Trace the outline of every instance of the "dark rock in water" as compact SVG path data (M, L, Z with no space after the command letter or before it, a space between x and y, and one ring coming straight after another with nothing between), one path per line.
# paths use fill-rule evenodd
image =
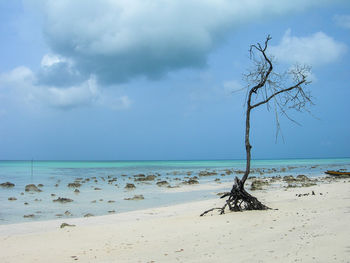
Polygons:
M109 210L111 211L108 211L108 213L115 213L117 211L113 210Z
M67 212L66 210L64 214L67 216L72 216L71 212L67 210Z
M290 176L285 176L283 177L283 181L288 182L293 182L297 181L296 178L292 177L294 176L288 175Z
M218 178L217 177L214 181L218 182L219 181L221 180Z
M75 193L79 193L81 192L77 189L75 189L74 191Z
M28 192L41 192L42 190L37 187L37 186L33 184L30 184L25 186L25 191Z
M199 174L199 176L210 176L217 175L217 172L202 171L200 171Z
M0 187L7 188L12 188L16 185L10 182L4 182L6 183L2 183L1 182Z
M184 181L183 184L187 184L191 185L195 184L199 184L199 181L195 179L189 179L188 181Z
M89 213L88 213L83 216L85 217L90 217L95 216L93 214Z
M95 187L94 190L101 190L101 188Z
M100 199L98 200L102 202L103 200L104 199Z
M161 187L163 186L167 186L170 184L166 181L159 181L161 182L157 182L156 184Z
M24 195L24 193L22 192L19 194Z
M69 227L75 227L75 225L71 225L67 223L62 223L60 226L60 228Z
M137 187L135 185L131 183L127 183L125 187L125 189L134 189Z
M298 175L296 178L301 181L309 181L310 180L307 176L303 175Z
M58 187L59 185L60 184L55 184L55 187Z
M41 184L38 184L38 187L43 187L45 185Z
M37 197L34 201L38 202L43 201L41 199L37 199Z
M135 179L134 181L151 181L155 180L156 176L154 175L149 175L145 177L140 177Z
M265 186L269 184L269 182L264 180L256 179L252 182L250 190L251 189L252 191L257 190L263 190L263 186Z
M91 201L91 203L96 203L96 200L92 200L94 201Z
M69 183L67 186L71 188L78 188L82 185L80 183L76 182L72 183Z
M143 200L144 198L144 196L142 195L134 195L134 197L130 198L124 198L124 200Z
M24 202L24 205L28 205L30 203Z
M54 197L57 195L52 193L51 196Z
M199 184L199 181L195 179L191 179L186 182L189 184Z
M115 201L113 200L109 200L108 203L115 203Z
M57 202L64 203L73 202L73 200L68 198L63 198L59 197L58 199L53 200L53 202Z
M9 197L8 200L10 201L14 201L18 199L15 197Z
M134 177L140 178L144 178L146 176L143 174L136 174L138 175L134 175ZM123 175L122 174L122 176L123 176Z
M63 217L63 214L57 214L54 216L59 217Z
M226 169L225 171L226 175L228 175L232 174L232 170L230 170Z
M117 181L117 178L112 178L114 179L109 179L108 182L108 184L113 184L113 182Z
M27 218L33 218L36 216L33 214L27 214L29 215L25 215L22 217Z

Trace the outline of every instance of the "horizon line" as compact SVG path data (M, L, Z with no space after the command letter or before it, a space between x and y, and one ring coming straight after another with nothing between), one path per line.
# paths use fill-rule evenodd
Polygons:
M33 161L62 162L150 162L152 161L157 162L161 162L174 161L172 162L181 161L244 161L247 159L243 158L245 159L132 159L134 160L126 159L115 160L111 159L73 159L69 160L59 159L2 159L0 160L1 162L6 161L29 161L29 162ZM252 160L291 160L312 159L350 159L350 157L303 157L305 158L299 157L290 157L286 158L252 158Z

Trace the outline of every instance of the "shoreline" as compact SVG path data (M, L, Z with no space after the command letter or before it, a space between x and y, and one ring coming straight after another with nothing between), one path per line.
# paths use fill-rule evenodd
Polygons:
M0 225L0 245L3 249L0 258L0 262L71 262L75 261L90 262L209 262L215 260L221 262L232 262L232 258L239 262L292 262L296 261L319 262L347 262L350 255L350 229L347 224L350 220L350 209L349 205L350 193L349 186L350 178L320 183L311 187L270 189L254 191L253 195L270 207L279 210L249 211L219 215L215 213L200 218L199 213L214 206L220 206L224 202L219 198L176 205L154 208L98 217L63 219L4 225ZM77 225L73 227L60 228L60 224L64 222Z
M81 216L75 217L70 216L53 218L54 219L28 219L31 221L21 222L17 222L0 224L0 237L4 232L6 235L6 229L17 229L12 232L15 233L22 233L18 229L23 229L25 233L33 233L36 228L38 232L42 232L41 228L41 224L54 226L55 223L63 222L70 223L82 222L85 225L90 225L94 222L110 222L109 218L119 219L120 218L128 217L128 215L134 215L151 213L155 210L163 210L169 207L179 208L181 212L185 206L186 207L191 204L207 202L215 204L219 200L218 192L223 190L228 191L231 189L233 182L229 181L217 183L213 181L207 181L192 185L182 185L181 187L167 188L161 187L159 191L166 194L170 194L193 193L198 192L211 191L212 198L203 198L203 200L198 201L179 201L178 203L174 203L149 207L136 209L128 211L116 212L111 214L95 215L88 217ZM259 194L259 192L269 192L277 190L286 190L289 183L283 180L282 177L271 175L272 176L257 177L253 176L248 178L246 185L246 188L252 195ZM315 176L311 176L306 180L315 181L316 185L327 183L338 180L340 180L326 175L317 175ZM261 182L265 180L270 183L259 185L263 188L259 188L254 191L251 188L252 182L257 181ZM307 189L307 187L302 187L298 185L293 187L303 189ZM137 202L143 202L142 201L135 201Z
M9 188L1 187L0 192L0 199L4 200L1 205L0 224L20 223L82 217L90 215L98 216L112 214L183 203L189 200L207 200L216 197L216 193L230 190L234 176L242 176L242 166L235 164L230 168L225 167L233 162L203 161L189 162L177 168L174 161L166 162L166 166L159 166L159 162L152 161L140 164L132 168L125 166L121 167L98 162L91 165L79 162L73 162L69 164L63 162L47 163L34 167L34 176L28 176L27 164L4 164L0 170L1 184L7 182L15 186ZM257 178L278 176L282 177L304 175L311 177L320 177L324 171L331 169L343 169L350 170L350 159L344 159L338 164L332 159L326 159L322 161L301 159L296 162L276 160L265 161L251 170L251 175ZM25 190L27 186L33 187L32 191Z

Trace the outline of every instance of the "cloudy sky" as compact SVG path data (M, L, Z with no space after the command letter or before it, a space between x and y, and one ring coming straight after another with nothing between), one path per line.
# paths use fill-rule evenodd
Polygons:
M0 0L0 159L114 160L183 159L244 159L244 105L246 84L242 75L250 69L249 46L258 42L263 42L269 33L272 37L268 53L275 58L276 70L285 70L296 64L306 64L312 67L310 90L315 104L311 109L311 114L290 111L290 115L302 125L297 125L285 118L279 119L282 129L276 143L276 121L274 112L263 107L252 112L252 156L257 159L278 158L350 157L350 102L350 2L346 0L296 0L292 1L260 0L98 0L91 1L81 0Z

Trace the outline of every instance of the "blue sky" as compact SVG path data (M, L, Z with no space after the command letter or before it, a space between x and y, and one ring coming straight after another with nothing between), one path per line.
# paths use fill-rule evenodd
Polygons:
M77 1L29 0L0 1L0 159L114 160L183 159L245 159L244 138L245 92L236 92L246 86L242 76L251 66L248 53L250 44L263 41L269 33L272 37L269 51L276 59L276 69L285 69L296 63L312 65L310 90L316 104L310 108L312 114L289 112L302 126L297 125L284 118L280 119L283 136L276 141L276 121L272 112L263 107L253 112L251 129L252 157L257 159L280 158L349 157L350 139L349 105L350 87L350 1L310 0L279 1L273 0L234 1L230 0L162 0Z

